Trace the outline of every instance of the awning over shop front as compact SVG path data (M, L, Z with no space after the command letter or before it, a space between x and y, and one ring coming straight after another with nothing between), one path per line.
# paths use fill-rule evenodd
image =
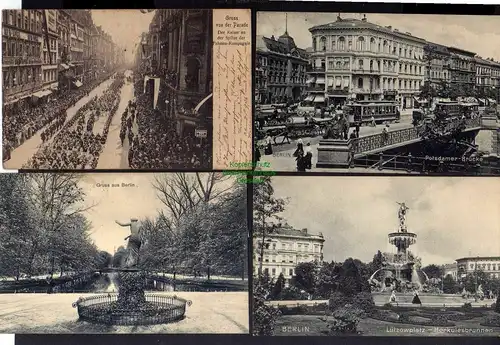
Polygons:
M71 63L69 63L68 66L71 67L75 67L75 65Z
M328 87L333 87L334 83L334 79L329 79L328 82Z
M42 90L40 91L39 91L33 94L32 96L37 98L41 98L47 96L53 92L50 90Z
M483 104L486 104L486 100L481 98L479 98L478 101Z
M345 79L344 82L344 87L349 87L349 79Z
M313 83L315 82L316 78L314 77L312 77L308 79L307 82L308 84Z
M498 102L496 100L489 98L488 97L488 101L493 104L496 104Z
M342 80L341 79L337 79L336 82L335 86L337 87L341 87L342 85Z
M313 101L314 100L314 96L310 95L306 97L305 100L306 101Z
M78 88L82 86L83 84L81 81L77 80L73 82L73 85Z
M322 95L317 95L314 99L314 101L312 102L317 103L321 103L325 101L325 97Z
M70 68L67 64L63 64L62 62L61 67L66 70Z
M317 77L316 83L319 84L325 84L325 78L323 77Z

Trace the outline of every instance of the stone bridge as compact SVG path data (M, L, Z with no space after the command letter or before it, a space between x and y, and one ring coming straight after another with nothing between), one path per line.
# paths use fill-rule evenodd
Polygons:
M422 141L423 126L416 126L387 132L387 134L380 133L347 140L329 139L321 140L318 149L318 158L317 167L322 168L330 167L333 168L347 168L353 159L360 158L396 148L414 144ZM465 128L462 132L469 132L478 131L482 129L488 129L492 130L496 129L498 125L495 119L482 118L478 117L473 119L465 119ZM447 124L443 132L443 136L450 134L459 126L461 125L463 120L459 119Z

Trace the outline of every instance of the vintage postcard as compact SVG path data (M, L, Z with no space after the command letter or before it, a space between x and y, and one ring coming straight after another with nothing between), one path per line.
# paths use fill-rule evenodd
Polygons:
M357 13L258 12L256 26L255 113L256 139L255 160L268 163L272 171L297 171L351 173L371 173L500 175L499 150L500 51L484 39L485 35L495 40L499 37L500 17L484 16Z
M230 333L245 334L249 333L247 190L246 185L236 181L235 177L212 173L73 174L28 173L0 175L0 323L0 333Z
M4 10L2 19L3 50L2 63L3 87L3 128L2 149L4 169L75 170L116 169L208 170L229 168L235 162L252 161L251 68L251 10L186 10L160 9L156 10Z
M274 176L254 186L253 335L309 336L455 336L500 337L500 200L500 181L474 177L376 177Z

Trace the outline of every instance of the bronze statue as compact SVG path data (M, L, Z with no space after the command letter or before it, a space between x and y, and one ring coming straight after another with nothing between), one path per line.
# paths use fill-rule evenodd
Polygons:
M130 227L131 234L124 239L127 240L128 238L127 249L126 247L127 252L127 256L125 258L125 262L121 263L122 268L132 268L137 266L139 257L139 252L142 242L140 232L140 228L139 223L137 218L132 218L129 223L122 223L118 221L115 221L117 224L123 227Z
M400 206L398 213L398 217L400 222L400 229L402 232L406 232L406 216L407 212L409 209L405 204L404 202L402 203L397 202Z

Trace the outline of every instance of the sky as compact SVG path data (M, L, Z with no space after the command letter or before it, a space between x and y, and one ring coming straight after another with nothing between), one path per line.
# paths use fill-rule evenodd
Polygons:
M409 32L413 35L438 44L456 47L477 53L484 58L493 58L500 62L500 45L493 42L500 42L500 16L436 15L402 14L377 14L367 13L367 21L384 26L391 26L402 32ZM306 13L288 12L288 32L294 39L298 47L305 49L312 46L312 38L308 29L313 26L336 21L338 13ZM273 35L277 37L283 34L285 30L285 12L257 12L257 35L263 35L267 37ZM341 18L354 18L361 19L364 14L356 13L341 13Z
M130 233L129 227L121 227L115 223L115 220L124 223L128 223L132 217L140 220L147 217L155 218L162 209L168 216L168 210L158 198L155 190L152 185L157 174L147 173L88 173L83 175L80 185L86 195L84 206L96 205L84 213L85 217L92 223L91 238L98 248L112 254L120 246L126 246L127 242L126 238ZM230 178L218 184L214 189L230 187L233 182ZM133 184L133 186L122 186L122 184ZM205 179L206 174L202 174L201 180ZM111 187L116 183L121 187Z
M154 16L154 11L152 12L143 14L137 9L131 10L91 10L91 12L95 25L101 26L104 31L111 35L114 42L125 49L125 61L132 61L135 52L136 46L140 41L141 34L149 30L149 26Z
M458 258L470 256L500 256L500 179L471 177L467 178L455 177L370 177L276 176L272 178L275 196L289 198L285 211L282 215L288 224L298 229L307 228L309 233L317 233L322 232L325 238L324 255L326 261L343 261L350 257L369 262L377 251L393 252L392 246L388 244L388 233L397 232L399 222L397 214L399 207L396 202L405 202L410 209L407 214L407 230L417 234L417 243L409 249L422 259L422 265L452 263Z
M151 217L156 216L159 210L163 209L163 205L160 200L156 197L156 193L151 184L154 178L153 174L144 173L138 174L99 173L97 174L85 174L83 179L80 185L83 189L86 195L85 202L86 206L97 205L85 213L86 218L92 223L91 238L100 250L105 250L112 254L115 248L122 246L126 246L127 242L124 238L130 234L128 227L119 227L114 221L117 220L123 223L129 222L130 218L138 218ZM117 184L128 183L133 183L136 187L100 187L96 184L107 184L112 185L113 183Z

